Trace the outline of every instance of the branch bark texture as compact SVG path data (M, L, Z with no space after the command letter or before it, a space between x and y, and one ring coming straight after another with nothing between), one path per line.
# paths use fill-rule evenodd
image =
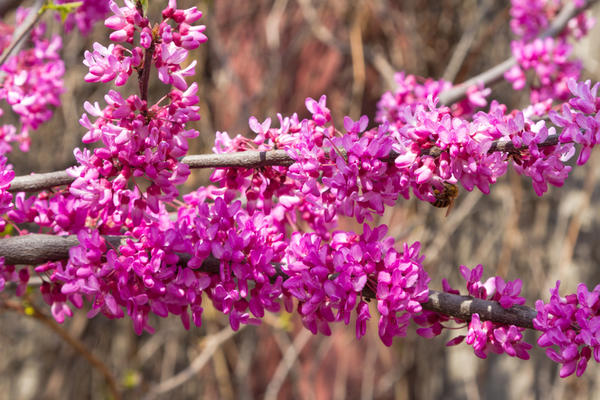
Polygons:
M530 307L522 306L517 306L507 309L502 308L497 302L473 298L469 296L462 296L438 291L430 290L429 299L423 306L424 309L437 312L464 320L469 321L473 313L478 313L481 319L499 323L533 329L533 319L536 315L536 311ZM69 255L69 249L80 243L75 235L63 236L58 236L47 234L27 234L29 235L18 236L0 239L0 253L4 258L6 264L15 265L23 264L28 265L36 265L44 262L68 259ZM201 270L212 274L219 273L220 264L217 259L210 257L202 264ZM104 236L111 245L116 247L124 237L120 236ZM182 254L181 258L184 263L188 256ZM369 297L373 296L372 292L364 294Z
M283 150L272 150L270 151L248 151L232 153L192 155L184 157L180 160L193 169L216 168L259 168L267 166L291 166L295 161ZM72 183L74 179L65 170L15 177L11 183L9 192L34 192ZM513 153L518 152L526 148L516 148L511 142L500 140L492 143L489 152L499 151ZM428 149L424 149L421 154L436 157L444 151L436 146ZM539 147L550 146L558 144L558 136L551 136L537 146ZM384 160L392 163L398 155L393 150Z

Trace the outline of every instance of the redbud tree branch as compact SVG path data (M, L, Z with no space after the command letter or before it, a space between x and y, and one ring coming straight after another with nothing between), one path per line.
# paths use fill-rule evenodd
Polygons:
M181 162L193 169L216 168L258 168L268 166L289 166L295 162L284 150L272 150L270 151L248 151L232 153L191 155L182 158ZM74 179L65 171L54 171L54 172L35 174L15 177L11 183L9 192L34 192L72 183ZM499 140L493 142L489 152L499 151L503 152L514 153L527 149L527 147L516 148L510 141ZM544 142L539 143L538 147L552 146L558 144L558 135L548 137ZM424 149L420 155L439 156L443 150L435 146L429 149ZM391 151L385 161L393 162L398 155L395 151Z
M536 311L530 307L522 306L514 306L508 309L504 309L496 302L431 290L429 294L429 299L422 308L470 322L471 314L478 313L481 319L507 325L513 325L533 329L533 319L536 315ZM0 240L0 254L3 255L5 264L12 265L37 265L44 262L69 259L69 249L80 243L75 235L61 236L46 234L29 234L27 235L4 238ZM219 273L220 265L219 261L209 256L199 270L212 274ZM105 236L106 240L116 248L124 236ZM364 291L363 296L370 298L374 297L372 292ZM184 255L180 258L184 260L190 256ZM285 273L280 273L285 279Z
M505 310L496 302L472 298L468 296L460 296L431 290L428 299L423 308L465 320L470 320L472 313L478 313L485 320L528 328L533 328L532 321L536 314L535 310L520 305ZM67 259L69 255L69 249L79 243L75 236L59 236L35 234L0 239L0 252L5 258L6 264L38 264L43 262ZM217 168L222 167L245 168L257 168L267 166L289 166L295 161L283 150L251 151L234 153L195 155L184 157L181 161L193 168ZM499 65L440 94L440 102L446 105L454 103L465 96L468 88L479 84L488 85L499 80L517 62L513 57ZM10 191L36 191L69 184L75 180L65 171L58 171L49 173L16 177L11 184ZM570 19L598 0L588 0L582 8L576 8L573 3L568 3L554 20L549 28L541 34L541 38L558 35L563 30ZM517 148L509 141L494 141L489 152L499 151L511 153L516 153L525 148ZM213 273L218 271L218 260L209 259L201 266L205 271ZM423 155L439 156L443 150L435 147L421 151ZM540 143L539 147L556 145L559 137L555 135ZM115 247L120 242L121 236L106 237ZM391 152L386 161L393 162L398 154ZM141 73L147 75L147 67ZM372 297L372 292L365 295Z
M283 149L263 152L251 151L222 154L214 154L192 155L184 157L181 161L193 168L217 168L221 167L246 168L257 168L265 166L290 166L294 161ZM439 99L441 104L450 105L464 97L469 87L479 84L489 85L501 79L504 73L516 64L516 58L512 57L504 62L450 89L442 92ZM70 184L75 179L68 175L66 171L56 171L48 173L16 177L12 182L9 191L14 192L24 191L31 192L43 190L58 186ZM582 8L576 8L573 1L566 4L547 30L540 35L541 38L555 36L564 30L569 20L598 1L599 0L587 0ZM519 152L512 143L503 141L495 141L489 151ZM555 145L559 142L557 137L550 137L538 145L542 147ZM433 147L422 152L423 155L439 156L441 149ZM387 159L392 160L398 156L392 151ZM140 79L140 88L144 97L143 83L144 79ZM147 51L145 57L147 61L151 52ZM146 73L149 69L145 65L142 72Z
M0 55L0 66L5 63L9 56L11 56L15 49L39 21L45 10L43 7L45 0L36 0L35 4L31 8L24 22L18 26L13 35L13 39L7 49Z
M440 93L439 102L444 105L451 105L465 97L468 89L473 86L481 85L488 86L502 79L504 74L518 63L515 57L510 58L486 71L459 84L451 88ZM567 25L569 20L581 13L599 0L587 0L581 8L577 8L574 1L567 2L558 15L553 20L550 26L537 37L539 38L554 37L561 33Z

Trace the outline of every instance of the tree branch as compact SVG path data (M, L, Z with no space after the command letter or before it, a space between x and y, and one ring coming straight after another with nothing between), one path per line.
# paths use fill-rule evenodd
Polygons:
M46 0L36 0L35 4L31 8L24 22L18 26L13 35L13 38L8 48L0 55L0 66L4 64L8 58L13 53L15 49L34 27L40 19L44 12L42 8Z
M273 150L271 151L251 151L231 153L194 155L183 157L181 161L193 168L221 168L225 167L242 168L257 168L267 166L289 166L295 162L284 150ZM506 71L516 64L516 60L512 57L504 62L440 94L440 103L446 105L452 104L465 96L468 88L481 83L488 85L500 79ZM16 177L11 184L9 192L17 192L21 191L32 192L43 190L58 186L70 184L74 179L64 171L57 171L53 172ZM573 2L567 4L553 21L551 25L540 37L556 36L563 30L570 19L591 6L599 0L588 0L582 8L576 8ZM501 141L495 141L489 151L519 152L511 142ZM437 147L423 150L422 155L440 156L442 150ZM550 137L544 142L538 145L541 147L556 145L559 137ZM387 161L392 161L398 156L393 152L387 157ZM144 72L149 68L144 67Z
M295 161L283 150L272 150L270 151L248 151L231 153L191 155L182 158L181 162L193 169L216 168L258 168L268 166L291 166ZM9 192L34 192L72 183L74 179L65 170L15 177L11 183ZM489 153L497 151L515 153L527 149L527 147L516 148L510 141L498 140L492 143ZM444 150L434 146L428 149L423 149L420 155L429 155L437 158ZM538 144L539 147L553 146L559 143L558 135L550 136L543 142ZM384 160L393 163L398 154L392 150Z
M438 291L430 290L429 299L422 308L464 320L469 321L473 313L478 313L481 319L507 325L515 325L521 327L533 329L532 319L537 315L534 309L523 306L517 306L507 309L502 308L497 302L473 298L469 296L462 296ZM47 234L27 234L29 235L18 236L0 239L0 256L4 257L5 264L10 265L22 264L29 265L37 265L44 262L68 259L70 248L80 243L75 235L63 236L58 236ZM220 273L220 261L210 256L201 266L200 270L212 274ZM124 237L118 236L104 236L110 243L117 246ZM363 293L366 297L373 298L375 294L367 290ZM181 255L183 263L188 259L190 255ZM285 279L285 273L280 273Z
M441 93L439 97L439 103L443 105L451 105L465 97L468 89L473 86L481 85L487 86L502 79L505 72L517 64L517 61L513 56L503 62L476 76ZM561 33L567 25L569 20L587 9L599 0L587 0L582 8L577 8L574 1L568 2L552 22L548 29L543 32L538 38L554 37Z

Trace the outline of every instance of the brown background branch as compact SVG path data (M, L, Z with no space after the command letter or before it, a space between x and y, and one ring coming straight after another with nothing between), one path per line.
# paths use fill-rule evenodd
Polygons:
M12 310L24 315L28 315L40 322L54 332L65 342L75 350L80 355L96 370L103 376L109 390L114 400L120 400L122 398L117 381L113 374L105 363L91 352L85 344L73 336L53 319L39 310L36 306L31 303L32 313L28 314L20 303L13 300L3 299L0 303L4 308Z

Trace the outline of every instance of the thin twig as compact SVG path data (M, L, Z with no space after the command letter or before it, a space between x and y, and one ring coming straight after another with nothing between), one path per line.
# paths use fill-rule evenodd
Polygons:
M467 30L462 34L461 38L454 48L453 53L442 75L442 79L446 81L453 82L461 68L468 54L482 24L488 13L490 8L493 3L491 0L486 0L477 10L477 15L475 20L468 24L469 26Z
M267 400L276 400L280 390L289 372L297 360L302 350L312 335L311 331L303 330L298 333L291 346L289 346L278 365L266 389L264 399Z
M195 377L202 369L211 358L214 353L219 349L222 344L244 329L247 325L242 325L238 331L234 331L228 327L223 329L218 333L207 338L205 347L201 353L193 360L187 368L166 380L161 382L149 391L144 398L146 400L151 400L162 394L169 392Z
M118 400L122 399L116 379L104 362L103 362L91 352L88 349L83 342L69 334L66 330L50 317L43 313L32 303L30 304L32 313L27 313L24 307L18 302L10 300L3 300L2 305L6 308L16 311L24 315L28 315L34 318L46 326L58 335L79 354L96 370L103 376L114 400Z
M19 25L15 32L14 31L13 39L8 48L4 51L0 57L0 66L4 64L8 58L12 54L15 49L34 27L43 15L45 10L42 8L46 0L36 0L35 4L30 8L29 13L23 23Z

